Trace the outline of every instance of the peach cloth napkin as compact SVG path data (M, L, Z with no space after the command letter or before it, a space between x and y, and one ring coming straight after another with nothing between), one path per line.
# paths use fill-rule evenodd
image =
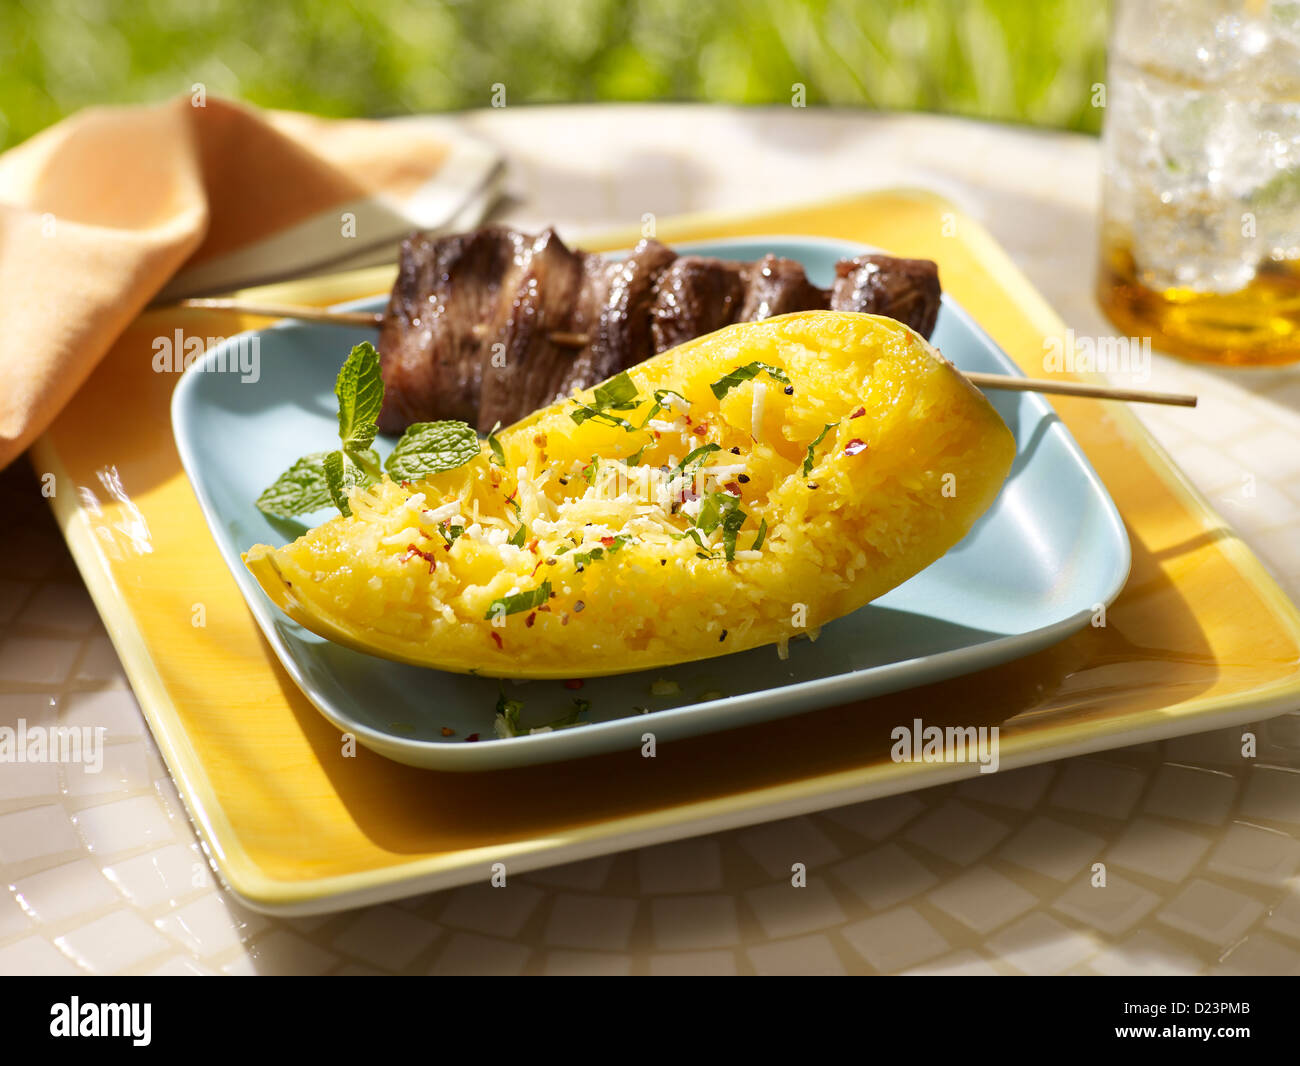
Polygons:
M402 236L414 229L465 228L480 221L496 195L502 168L497 154L436 119L327 120L297 113L262 111L222 100L185 97L158 106L87 109L0 156L0 294L5 342L0 347L0 469L7 465L44 430L132 319L151 302L392 259Z

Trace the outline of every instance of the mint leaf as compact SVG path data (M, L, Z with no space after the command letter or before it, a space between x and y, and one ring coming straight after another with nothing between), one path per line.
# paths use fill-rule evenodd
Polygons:
M481 448L476 432L466 423L455 421L414 423L405 432L385 464L385 468L394 481L419 480L432 474L455 469L469 462L480 454Z
M551 589L549 581L543 581L539 586L531 590L496 599L491 604L485 616L486 619L493 620L504 616L535 609L545 604L550 597Z
M371 447L377 432L376 422L381 408L384 390L378 353L371 343L363 342L352 349L336 380L335 392L339 402L338 421L340 439L345 452L360 452Z
M320 452L306 456L295 463L258 497L256 505L263 513L282 518L290 518L315 511L330 505L332 500L323 465L326 453Z
M759 361L755 361L737 368L716 382L712 383L710 387L716 398L720 400L733 388L740 384L757 376L760 372L764 372L777 381L784 385L790 384L789 379L785 372L781 369Z
M351 516L351 509L348 500L348 492L355 487L367 488L377 480L340 449L325 455L323 461L323 469L330 497L343 516ZM377 457L373 451L360 453L375 460L377 464Z

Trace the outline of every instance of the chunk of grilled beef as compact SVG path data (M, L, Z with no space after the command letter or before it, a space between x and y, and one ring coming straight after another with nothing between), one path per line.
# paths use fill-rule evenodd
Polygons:
M866 255L840 262L830 291L811 284L799 262L770 255L752 264L692 256L680 257L659 242L645 239L621 262L566 247L552 229L535 236L500 227L485 227L471 233L445 237L414 235L403 244L399 272L384 318L379 346L386 393L379 428L396 434L415 421L458 419L487 431L496 423L508 424L572 391L590 386L667 349L730 324L812 309L863 311L893 316L929 337L940 304L937 268L929 261Z
M508 316L508 302L501 297L514 291L521 272L525 248L533 241L526 235L502 228L486 227L469 233L435 238L416 233L402 243L398 273L383 320L379 340L385 394L378 427L385 432L399 433L415 421L454 419L478 425L480 395L485 361Z
M384 318L379 345L386 394L378 425L386 432L400 432L414 421L458 419L488 431L497 421L506 425L562 396L605 379L653 354L649 315L655 282L676 254L657 241L642 241L626 259L616 263L598 255L569 249L551 228L534 237L501 227L485 227L471 234L439 238L416 234L403 243L398 277ZM583 335L587 343L578 346L553 340L554 335Z
M680 256L661 276L653 309L655 349L658 353L736 322L752 321L790 312L828 308L829 293L809 283L801 263L769 255L757 262L742 263L697 256Z
M836 266L836 279L832 285L830 303L832 309L880 314L897 319L928 339L933 331L940 306L941 292L937 265L931 260L899 258L881 255L865 255L839 261Z

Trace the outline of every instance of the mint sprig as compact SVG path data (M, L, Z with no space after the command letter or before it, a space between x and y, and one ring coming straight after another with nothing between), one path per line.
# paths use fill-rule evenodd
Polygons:
M382 405L384 390L379 354L369 342L354 346L339 372L335 386L338 408L339 447L333 451L313 453L298 460L258 497L257 507L270 516L290 518L315 511L333 503L345 517L351 514L348 495L355 488L368 488L382 479L385 468L393 481L416 480L464 465L480 454L481 448L473 428L461 422L416 423L408 428L383 467L372 445L378 432L377 419ZM501 448L494 438L489 441L495 452Z

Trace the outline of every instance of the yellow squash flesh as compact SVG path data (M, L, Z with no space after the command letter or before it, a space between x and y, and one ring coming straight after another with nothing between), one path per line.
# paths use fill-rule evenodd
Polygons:
M498 434L507 463L496 465L488 449L464 467L411 484L384 483L352 498L353 517L336 517L280 549L257 545L243 559L274 604L311 631L364 652L403 662L494 677L577 678L647 669L786 641L859 608L928 566L959 541L997 496L1015 454L1014 438L987 400L921 337L890 318L841 312L805 312L729 327L655 357L630 370L640 403L615 414L638 428L648 415L655 390L671 388L690 403L660 411L648 428L635 430L569 417L577 403L592 403L592 391L556 403ZM744 515L729 562L723 532L687 534L703 498L719 492L740 497L733 506ZM755 360L782 370L793 391L763 370L716 400L710 385ZM704 444L716 444L685 492L664 473ZM545 605L505 614L505 605L535 593L545 580L551 590ZM807 473L802 472L809 446L829 424ZM452 522L468 529L446 546ZM522 547L505 542L524 524Z

